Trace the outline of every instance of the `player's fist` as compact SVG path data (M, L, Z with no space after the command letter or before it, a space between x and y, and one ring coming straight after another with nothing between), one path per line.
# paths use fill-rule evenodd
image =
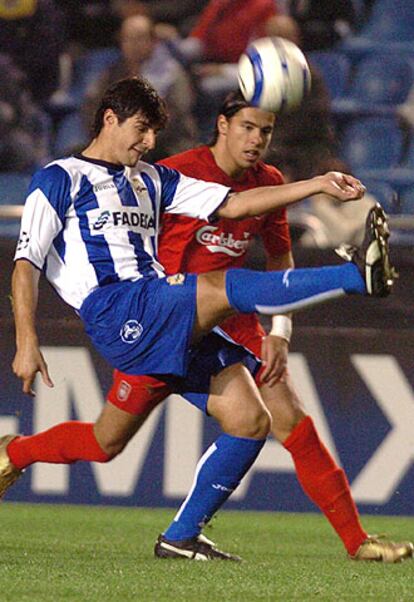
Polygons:
M366 189L358 179L350 175L339 172L332 171L320 176L320 181L323 193L327 194L342 202L357 200L363 197Z

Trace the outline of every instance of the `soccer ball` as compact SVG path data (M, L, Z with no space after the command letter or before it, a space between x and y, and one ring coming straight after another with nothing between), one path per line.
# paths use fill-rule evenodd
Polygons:
M238 69L238 78L240 90L246 101L259 108L274 112L286 112L297 107L310 89L311 81L309 66L303 53L294 43L279 37L265 37L257 40L250 44L239 60Z

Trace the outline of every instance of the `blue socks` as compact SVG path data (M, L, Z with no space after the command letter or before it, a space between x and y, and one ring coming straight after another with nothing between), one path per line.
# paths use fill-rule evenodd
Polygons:
M203 527L228 498L256 459L266 440L258 440L236 437L223 433L207 450L198 463L194 483L186 499L169 527L164 534L167 540L176 541L189 539L198 535Z
M271 315L293 311L313 305L348 294L365 294L366 290L364 281L355 263L348 263L338 266L329 266L318 268L307 268L282 271L263 272L241 269L231 269L226 272L226 293L231 306L242 313L256 312Z

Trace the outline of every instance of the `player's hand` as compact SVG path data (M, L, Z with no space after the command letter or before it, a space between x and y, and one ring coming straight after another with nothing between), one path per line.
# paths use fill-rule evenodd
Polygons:
M261 376L261 382L270 386L271 387L275 385L285 374L287 367L289 343L281 337L271 335L267 335L262 339L261 357L264 370Z
M342 202L345 202L357 200L363 197L366 189L358 179L350 175L339 172L331 171L322 176L318 176L321 178L322 192L329 195Z
M49 374L47 365L39 348L35 345L27 345L17 350L12 366L13 372L22 380L23 384L22 388L23 392L31 396L35 395L32 386L37 373L40 372L44 384L50 387L54 386Z

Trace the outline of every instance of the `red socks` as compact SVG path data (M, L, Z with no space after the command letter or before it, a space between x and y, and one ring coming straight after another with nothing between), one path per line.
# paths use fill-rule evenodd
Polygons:
M292 455L295 465L298 479L306 493L325 515L342 540L349 554L354 555L367 536L360 523L357 509L352 498L348 482L343 470L338 467L329 452L321 441L310 417L306 417L296 427L283 445ZM32 436L22 436L15 439L8 445L7 452L13 465L18 469L22 469L36 462L69 464L81 460L85 461L106 462L111 458L100 448L93 431L93 423L71 421L57 425L46 431Z
M70 421L55 426L46 431L30 436L22 436L15 439L7 446L7 453L11 461L16 468L23 469L35 462L70 464L79 460L101 462L106 462L111 458L100 448L93 431L93 423Z
M295 465L298 479L303 489L314 503L320 508L338 534L349 554L354 555L367 536L360 523L358 511L352 497L349 485L344 471L337 466L330 453L320 439L311 418L306 416L296 427L285 442L284 446L292 455Z

